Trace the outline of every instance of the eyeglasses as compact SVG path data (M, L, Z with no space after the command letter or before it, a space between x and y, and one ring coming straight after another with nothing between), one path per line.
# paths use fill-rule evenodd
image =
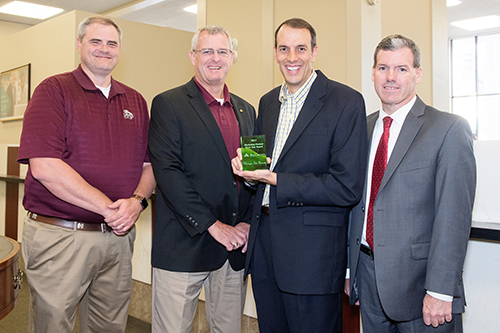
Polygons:
M195 50L193 51L200 54L201 56L206 57L211 57L213 56L216 51L220 57L229 57L229 56L232 52L232 51L228 49L223 49L225 48L215 50L211 48L202 48L204 49Z

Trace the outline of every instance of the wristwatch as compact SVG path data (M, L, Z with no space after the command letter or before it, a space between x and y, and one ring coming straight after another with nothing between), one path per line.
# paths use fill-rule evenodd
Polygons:
M136 194L134 194L131 196L139 201L143 210L145 210L148 206L148 202L146 198Z

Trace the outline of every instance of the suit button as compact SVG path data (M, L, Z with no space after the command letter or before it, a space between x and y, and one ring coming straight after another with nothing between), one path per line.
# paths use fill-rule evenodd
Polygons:
M238 216L237 215L237 214L233 212L232 215L234 217Z
M234 181L232 185L235 187L237 186L237 183L235 182Z
M258 220L260 216L258 215L256 215L256 219Z
M195 222L194 225L196 228L198 225L198 223Z
M360 244L360 240L358 238L356 241L356 245L359 245Z
M363 207L365 206L361 207L362 212L365 212L365 207Z

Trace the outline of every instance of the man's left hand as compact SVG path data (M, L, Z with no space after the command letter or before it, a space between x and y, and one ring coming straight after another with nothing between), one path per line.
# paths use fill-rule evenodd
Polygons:
M250 224L244 222L240 222L234 227L237 229L241 231L246 235L245 240L245 242L242 249L242 253L244 253L247 251L248 243L248 239L250 227Z
M248 232L249 228L247 228L243 225L239 225L247 223L240 223L234 227L221 222L218 220L207 229L211 236L218 242L225 247L227 251L233 251L245 246L247 242L248 238Z
M446 322L451 322L452 318L452 302L443 301L426 294L423 301L423 320L426 325L431 325L436 328L440 325L442 325Z
M127 199L120 199L111 204L108 208L116 210L113 214L105 218L105 222L112 228L115 234L120 236L125 235L138 219L142 211L142 207L139 201L135 198L129 198Z

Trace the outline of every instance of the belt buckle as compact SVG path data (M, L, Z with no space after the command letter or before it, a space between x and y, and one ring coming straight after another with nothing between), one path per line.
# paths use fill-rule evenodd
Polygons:
M101 228L101 232L104 233L109 232L108 227L107 229L107 225L106 223L102 223L100 224Z
M361 243L360 250L360 251L369 256L371 260L374 260L374 253L372 249L362 244Z

